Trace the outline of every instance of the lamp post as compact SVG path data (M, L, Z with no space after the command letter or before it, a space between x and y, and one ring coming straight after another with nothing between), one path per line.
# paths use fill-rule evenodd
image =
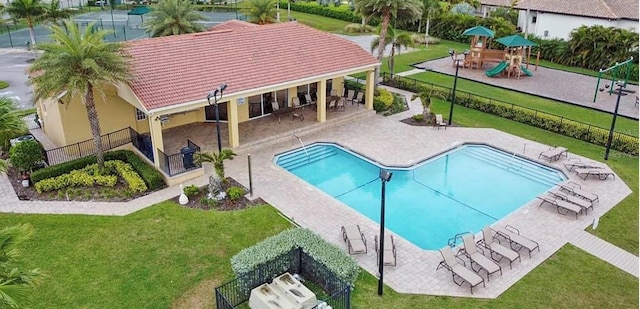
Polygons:
M280 0L276 0L277 8L277 15L276 22L278 22L279 24L280 20L280 9L279 4Z
M449 127L452 123L453 112L454 106L456 99L456 92L458 76L459 67L460 61L464 60L466 57L470 52L469 50L465 50L463 53L464 56L461 58L455 53L453 49L450 49L449 52L450 57L453 59L456 67L453 88L452 100L451 102L449 115L448 120Z
M613 117L606 146L605 157L604 155L604 160L608 160L610 150L614 133L615 125L617 117L621 96L622 90L625 86L625 85L624 81L617 81L615 86L618 86L618 91L616 103ZM600 89L601 92L604 89Z
M221 140L220 129L219 110L219 106L218 101L223 97L223 91L227 88L227 84L224 83L214 90L209 92L207 96L208 104L212 106L211 98L215 99L213 104L215 107L216 123L217 139L217 143L219 152L220 154L222 149Z
M380 227L380 235L378 253L379 278L378 285L378 295L383 295L383 281L384 259L384 246L385 214L385 193L386 189L385 184L391 180L392 173L381 168L379 176L381 180L382 184L381 195L381 204Z

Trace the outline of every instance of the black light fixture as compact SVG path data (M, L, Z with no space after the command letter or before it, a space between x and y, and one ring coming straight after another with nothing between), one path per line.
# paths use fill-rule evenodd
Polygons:
M379 275L378 286L378 295L383 295L383 281L384 259L384 246L385 214L385 194L386 188L385 184L390 181L392 177L392 173L386 170L382 169L380 171L379 177L382 183L381 196L381 205L380 228L380 236L378 252L379 256L378 257Z
M207 96L208 104L212 106L211 99L212 97L214 101L213 105L215 106L216 123L217 139L219 153L221 153L222 148L221 141L220 129L219 110L219 106L218 101L222 98L224 90L227 88L227 84L223 83L218 87L214 90L209 92Z
M618 113L619 106L622 92L622 88L625 88L625 84L624 81L616 81L616 86L618 87L617 92L617 99L614 112L612 121L606 146L605 157L604 155L604 160L608 160L610 150L614 133L615 126ZM600 91L603 91L605 89L600 88ZM609 88L608 84L604 87Z
M465 59L470 52L469 50L465 50L463 53L463 57L458 57L458 55L453 49L449 49L449 54L450 56L454 61L456 68L454 80L452 98L451 102L449 115L448 120L448 125L452 125L452 121L454 105L456 101L456 90L457 86L458 74L460 63L460 61L466 60Z

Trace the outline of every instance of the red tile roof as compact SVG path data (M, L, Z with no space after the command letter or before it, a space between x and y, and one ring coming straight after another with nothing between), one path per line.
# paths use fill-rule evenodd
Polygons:
M317 30L295 22L284 23L252 27L239 27L232 30L211 31L199 33L131 41L125 44L125 49L132 57L132 70L134 78L130 84L133 91L147 110L151 110L183 103L205 100L208 93L222 83L229 85L224 94L230 95L236 93L322 75L337 73L342 71L377 65L379 61L355 43L328 33Z
M258 27L258 25L243 21L237 20L233 19L235 20L230 20L213 26L207 29L208 31L219 30L226 30L241 29L251 27Z
M521 0L515 8L522 9L527 9L544 12L572 15L608 19L638 19L638 0L564 0L560 1L554 0Z

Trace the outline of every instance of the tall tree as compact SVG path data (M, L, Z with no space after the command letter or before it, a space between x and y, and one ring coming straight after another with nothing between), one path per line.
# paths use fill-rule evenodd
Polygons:
M400 52L403 47L407 48L411 47L412 48L416 46L410 34L405 32L399 33L394 27L390 26L387 29L387 34L385 37L384 47L391 45L392 47L390 55L387 59L390 72L392 77L394 74L394 62L396 50ZM380 36L371 41L371 52L378 48L379 44ZM380 26L379 29L380 32Z
M377 58L381 62L384 55L384 43L386 39L387 29L392 18L408 21L414 21L421 17L422 11L422 4L420 0L356 0L356 7L361 7L360 12L370 13L370 16L376 16L381 18L380 33ZM377 82L379 75L379 69L377 67L375 77Z
M128 60L121 50L121 45L117 43L105 42L103 38L111 32L105 30L91 31L95 23L90 23L83 33L72 21L67 20L65 23L68 33L62 28L55 25L51 27L52 33L51 37L54 43L42 43L37 48L44 51L43 55L34 62L30 69L33 72L39 72L31 80L35 87L35 100L49 98L59 95L65 91L67 96L80 96L86 110L93 137L97 160L100 167L104 164L103 150L100 127L94 99L94 90L102 94L104 86L130 81L130 74Z
M277 13L275 7L276 0L245 0L242 4L242 11L247 17L249 22L262 25L263 24L269 24L275 22Z
M19 115L18 110L15 106L12 100L6 97L0 97L0 149L7 148L10 139L27 131L26 125ZM5 172L7 167L7 162L3 160L0 160L0 173Z
M52 0L50 3L43 5L43 13L37 18L40 20L46 22L50 22L56 25L62 25L62 21L71 17L71 11L67 9L61 9L59 0Z
M7 5L5 9L5 13L9 14L12 18L17 19L15 20L24 18L26 20L30 35L30 42L32 47L35 47L36 43L35 33L34 28L34 24L37 19L43 14L44 8L40 0L14 0ZM35 48L34 53L35 55Z
M146 21L147 30L153 37L157 37L183 34L201 32L205 30L204 27L195 22L206 19L196 11L190 0L161 0L154 6L150 14L151 18Z
M42 275L39 269L27 270L19 268L20 253L19 246L33 235L33 228L29 225L16 225L18 226L7 227L0 230L0 307L20 307L27 296L30 289L37 285L41 282Z
M423 9L422 18L425 19L426 17L425 34L425 41L426 47L428 47L429 41L430 19L441 10L440 0L422 0L423 5Z

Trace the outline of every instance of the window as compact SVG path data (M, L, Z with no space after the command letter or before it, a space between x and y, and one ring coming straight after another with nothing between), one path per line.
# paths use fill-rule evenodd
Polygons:
M536 23L537 21L537 17L535 14L533 17L532 15L532 19L531 23Z
M139 121L145 120L147 117L147 115L142 111L136 108L135 110L136 116L136 120Z

